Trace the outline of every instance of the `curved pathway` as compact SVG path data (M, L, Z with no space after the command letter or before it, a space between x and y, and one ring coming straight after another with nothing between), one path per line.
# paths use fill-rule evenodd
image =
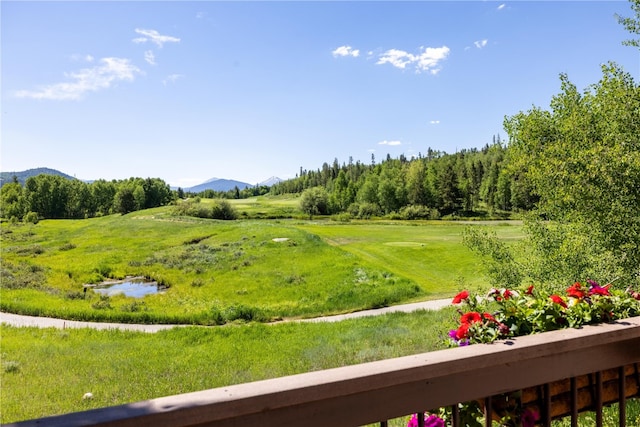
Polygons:
M73 328L91 328L101 330L106 330L115 329L153 333L163 330L179 327L192 326L188 325L146 324L107 323L78 321L41 317L19 315L1 312L0 315L0 322L12 326L21 327L60 328L58 329ZM393 312L411 312L419 310L436 310L451 304L451 298L446 299L434 300L361 311L345 314L305 319L296 319L279 321L273 323L293 322L335 322L344 320L369 316L380 315Z

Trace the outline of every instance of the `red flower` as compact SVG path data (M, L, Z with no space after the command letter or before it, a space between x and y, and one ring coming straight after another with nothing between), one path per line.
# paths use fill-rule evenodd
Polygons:
M575 282L572 286L567 289L567 295L578 299L583 299L586 295L585 291L582 289L582 285L578 282Z
M508 335L510 331L510 329L506 324L502 323L500 323L498 329L500 334L503 335Z
M533 295L533 293L534 285L530 285L527 289L525 293L528 295Z
M470 325L470 324L482 321L482 317L479 313L475 312L469 312L464 314L463 314L460 319L460 323L464 325Z
M489 320L489 321L497 323L497 321L493 315L487 312L486 311L483 315L484 319Z
M509 289L505 289L502 295L505 300L509 299L513 294Z
M493 288L489 291L488 295L489 297L493 297L495 301L501 301L502 299L501 295L500 297L500 292L498 289L494 288Z
M564 308L567 308L567 305L561 297L555 294L554 294L550 296L550 297L553 302L560 305Z
M468 299L469 295L469 293L467 290L463 290L463 291L457 294L453 299L452 304L458 304L462 302L464 300Z
M468 334L469 324L462 324L456 331L456 338L457 340L461 340L467 338L468 338Z
M608 296L610 295L609 290L610 284L608 284L603 287L600 286L596 284L597 285L592 285L589 291L589 295L597 295Z

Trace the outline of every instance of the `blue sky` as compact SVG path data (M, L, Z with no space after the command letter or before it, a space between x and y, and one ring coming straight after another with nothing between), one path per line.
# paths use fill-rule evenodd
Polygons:
M512 2L475 1L351 2L266 1L254 2L194 1L35 2L1 1L1 171L17 171L37 167L51 167L85 180L158 177L175 186L189 187L214 177L257 183L273 176L292 178L301 168L315 170L337 158L339 162L381 160L388 155L410 157L431 148L449 153L465 148L480 148L499 134L504 140L503 118L536 106L547 108L552 96L560 92L559 73L566 73L581 91L601 78L601 64L614 60L636 79L640 78L640 51L620 44L631 36L617 22L614 15L633 16L628 1Z

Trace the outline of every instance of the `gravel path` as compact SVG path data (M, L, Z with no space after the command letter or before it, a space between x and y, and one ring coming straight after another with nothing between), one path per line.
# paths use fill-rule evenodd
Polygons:
M44 317L26 316L7 313L0 313L0 322L11 326L24 327L57 328L61 329L70 328L91 328L101 330L106 330L115 329L153 333L163 330L179 327L189 326L187 325L136 324L87 322L68 320ZM302 322L335 322L343 320L368 316L380 315L393 312L410 312L427 309L436 310L451 304L451 299L450 299L435 300L394 306L362 311L340 315L326 316L308 319L286 320L274 323L279 323L295 321Z

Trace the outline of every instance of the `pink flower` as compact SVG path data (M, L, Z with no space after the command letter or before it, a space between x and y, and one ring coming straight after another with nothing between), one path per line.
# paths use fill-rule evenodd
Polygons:
M425 427L445 427L445 423L443 419L437 416L432 414L425 421Z
M425 427L445 427L445 423L444 420L436 415L430 414L425 420ZM413 415L407 424L407 427L418 427L418 415L422 414L413 414Z
M539 419L539 415L537 411L529 409L526 409L523 413L521 419L522 427L534 427L536 423Z

